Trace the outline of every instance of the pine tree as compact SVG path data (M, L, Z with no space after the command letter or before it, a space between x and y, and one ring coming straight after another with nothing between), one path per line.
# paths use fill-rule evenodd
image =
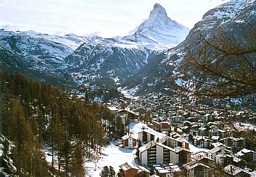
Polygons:
M83 177L85 176L85 172L83 164L84 164L84 160L83 155L82 147L79 143L78 145L76 145L75 149L72 155L71 170L71 176L74 177Z
M109 167L108 166L104 166L101 172L100 176L103 177L109 177L109 172L110 174Z
M115 177L115 171L113 167L111 165L109 168L109 177Z

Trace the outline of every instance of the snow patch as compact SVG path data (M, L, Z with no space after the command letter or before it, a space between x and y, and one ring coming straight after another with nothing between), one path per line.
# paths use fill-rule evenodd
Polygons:
M135 151L137 150L133 150L121 148L114 144L114 142L113 142L102 150L102 155L98 161L87 161L85 164L85 166L87 174L88 177L100 177L100 174L104 166L112 166L117 174L118 171L119 169L119 166L126 162L128 163L135 164L134 160L135 156Z

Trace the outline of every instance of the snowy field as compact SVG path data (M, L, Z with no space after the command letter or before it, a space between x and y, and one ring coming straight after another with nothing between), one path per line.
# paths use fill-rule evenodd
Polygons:
M111 166L115 169L116 173L118 172L119 168L119 166L126 162L133 164L134 162L135 150L126 149L120 148L113 143L111 143L111 144L104 148L102 152L103 155L102 156L99 160L99 161L95 163L95 161L87 161L85 164L86 172L88 177L100 177L100 173L104 166Z

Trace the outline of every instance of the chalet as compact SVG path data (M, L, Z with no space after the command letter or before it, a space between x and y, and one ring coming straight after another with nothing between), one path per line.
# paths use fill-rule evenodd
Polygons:
M214 177L216 166L213 160L210 159L206 157L202 157L201 159L197 159L196 161L192 161L188 163L183 166L187 177Z
M171 123L175 125L181 125L182 127L183 122L186 120L184 116L174 116L170 118Z
M205 127L200 127L198 130L198 135L201 136L207 136L208 135L207 128Z
M179 128L183 131L181 132L183 132L188 134L190 131L190 127L188 126L183 126Z
M212 143L218 143L220 138L219 136L212 136L211 139Z
M131 164L127 163L125 163L119 166L121 175L123 177L132 177L147 176L144 174L148 174L150 173L147 169L143 168L138 167L140 166L135 166Z
M137 134L129 133L128 134L123 136L122 139L122 145L123 147L133 149L138 147L139 145L138 135Z
M234 156L228 153L224 153L226 154L217 154L215 157L215 161L217 165L221 167L221 166L225 166L229 164L233 163L234 157Z
M158 165L154 165L154 172L157 176L162 177L180 177L183 173L183 172L180 168L179 166L175 165L162 166Z
M211 127L209 131L209 136L213 137L216 136L220 137L221 138L225 138L231 133L229 131L223 130L216 127Z
M215 147L208 152L209 156L209 158L215 161L216 161L216 156L219 155L224 155L227 151L226 147L224 145L220 145L216 147Z
M154 172L157 176L162 177L171 177L172 176L171 171L169 168L165 167L161 167L160 165L155 165L157 166L153 166L154 170Z
M245 139L243 138L228 137L226 137L228 138L221 139L220 142L221 142L232 149L233 152L237 152L244 148L245 148Z
M184 121L183 123L183 126L188 126L189 128L192 124L192 122L187 120L188 121Z
M194 137L193 138L193 145L197 146L195 147L204 148L208 148L209 147L211 142L207 137L203 136L196 136Z
M169 121L152 121L152 126L154 127L151 127L155 130L160 132L167 131L167 132L171 130L170 129L171 125Z
M191 134L194 136L199 136L199 131L198 130L200 127L200 125L196 123L193 123L191 127Z
M189 117L185 120L192 122L198 122L199 119L200 121L199 117Z
M137 120L139 118L139 114L129 110L124 109L120 110L117 112L117 116L115 116L121 118L124 125L127 125L128 122L132 120Z
M189 165L185 165L186 176L189 177L211 177L212 175L212 169L208 166L201 163L194 163L196 164Z
M225 176L226 177L251 177L251 174L243 169L240 168L236 166L232 165L229 165L224 168Z
M256 160L256 152L248 149L243 148L245 149L243 149L235 154L235 156L239 158L248 162L255 162Z

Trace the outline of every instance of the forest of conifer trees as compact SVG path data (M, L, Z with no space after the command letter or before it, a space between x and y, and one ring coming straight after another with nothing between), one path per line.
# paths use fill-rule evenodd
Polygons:
M103 106L91 103L86 100L73 96L69 93L59 88L30 80L19 74L11 74L0 73L1 113L1 133L11 141L14 145L12 149L11 158L16 169L12 171L5 161L0 162L8 173L12 172L14 176L29 177L65 176L80 177L84 176L85 172L83 167L84 159L89 158L92 150L97 151L108 142L106 133L115 134L114 115L107 109ZM45 156L45 149L52 157L51 163L47 162Z

